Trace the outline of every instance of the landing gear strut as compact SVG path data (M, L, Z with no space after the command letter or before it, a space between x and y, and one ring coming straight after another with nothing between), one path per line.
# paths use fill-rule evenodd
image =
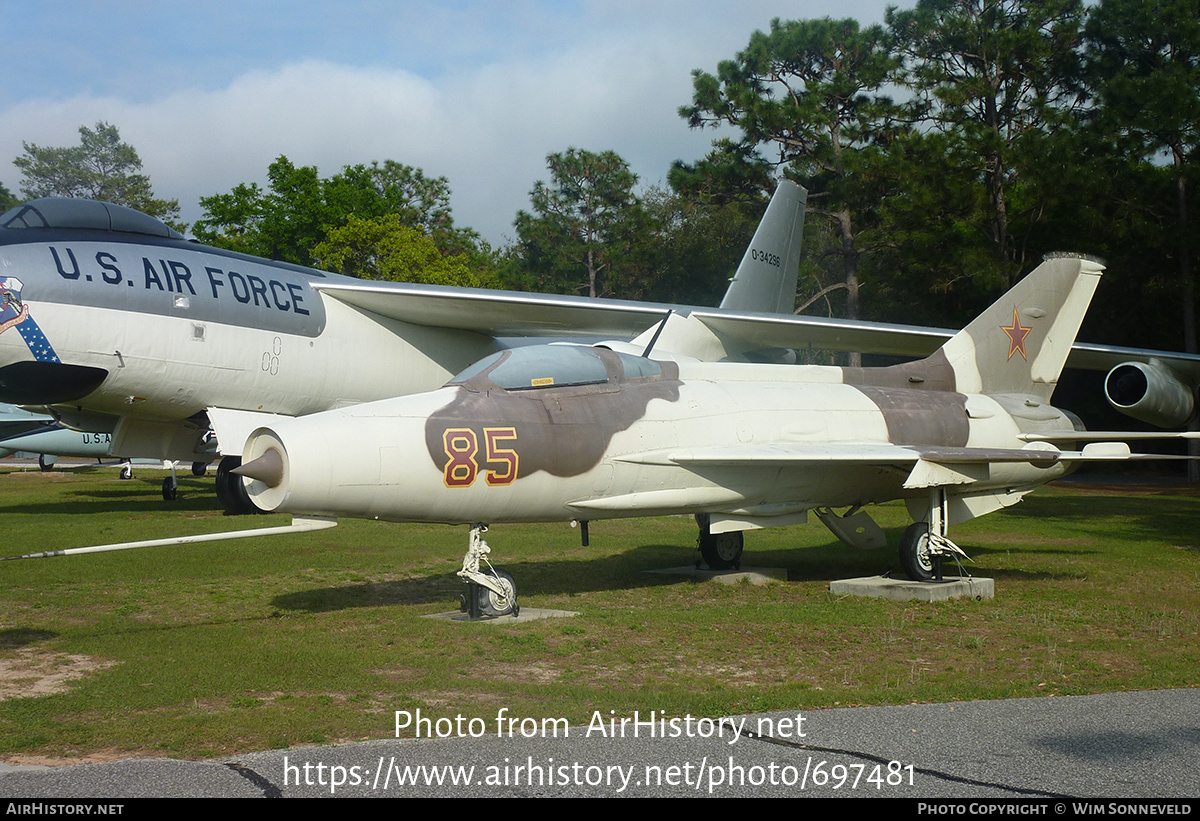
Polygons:
M163 479L162 486L162 494L164 501L173 501L177 498L178 490L178 485L175 465L172 461L170 468L170 476Z
M946 556L960 556L969 560L965 552L947 537L948 521L947 498L945 488L934 488L931 492L928 522L916 522L907 528L902 538L900 548L900 562L907 575L915 581L942 581L942 558Z
M481 535L489 529L484 524L475 524L470 527L469 544L462 568L457 574L468 584L468 592L463 596L462 609L473 619L506 615L519 616L520 609L517 603L515 582L509 573L494 568L487 558L490 548ZM487 567L483 570L479 569L481 560Z

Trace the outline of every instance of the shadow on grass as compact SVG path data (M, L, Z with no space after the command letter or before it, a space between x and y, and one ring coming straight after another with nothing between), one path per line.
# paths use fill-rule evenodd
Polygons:
M45 642L58 637L58 633L52 631L29 628L7 628L0 631L0 649L14 649Z
M675 546L648 545L615 555L565 560L510 562L496 561L494 565L511 573L516 580L519 596L548 595L571 595L594 592L671 586L689 581L689 577L652 574L638 571L665 566L652 558L676 554L674 565L688 552ZM324 612L361 607L397 605L429 604L454 600L467 589L465 584L455 573L440 573L435 575L392 581L350 584L285 594L272 599L272 604L279 609L309 612Z
M1110 528L1113 517L1122 519L1122 529L1142 538L1179 542L1195 540L1197 515L1200 511L1200 502L1194 497L1165 493L1161 487L1150 486L1146 493L1132 487L1104 486L1105 490L1097 492L1095 486L1071 485L1071 496L1055 495L1033 497L1007 510L1005 515L1020 520L1053 518L1065 522L1078 522L1086 527L1095 521L1103 521ZM1106 535L1110 537L1115 534L1107 529Z
M545 596L570 596L619 590L662 589L713 583L706 577L648 571L694 567L699 553L683 544L645 544L620 553L567 559L507 561L493 554L494 565L514 575L520 597ZM896 549L901 531L889 529L889 547L871 551L854 550L836 541L781 548L775 543L756 550L749 546L743 556L743 568L783 568L789 583L824 582L848 578L883 575L903 580ZM341 585L294 592L273 598L271 604L282 611L325 612L366 607L431 604L457 600L467 587L453 572L406 579ZM1075 547L1025 545L1010 547L971 546L967 549L979 565L965 565L968 574L1014 580L1075 579L1077 572L1027 571L989 567L985 557L994 554L1002 556L1012 550L1034 550L1040 554L1071 556L1096 552L1085 544ZM957 567L949 566L947 573L958 575Z
M69 491L52 500L26 500L0 505L0 513L34 515L86 515L100 512L113 513L156 514L164 512L220 512L212 484L200 480L179 482L178 498L170 502L163 501L161 491L161 480L155 482L133 480L116 487L95 488L91 487Z
M494 562L495 566L511 573L517 583L519 596L569 596L621 590L663 589L714 583L707 577L657 572L665 569L694 567L698 554L681 545L648 544L613 555L539 561ZM270 600L273 606L286 611L325 612L362 607L429 604L456 600L467 587L454 573L390 581L348 584L283 594ZM826 581L860 575L880 575L893 559L892 551L856 552L835 542L827 546L745 552L742 567L776 567L786 569L789 582Z

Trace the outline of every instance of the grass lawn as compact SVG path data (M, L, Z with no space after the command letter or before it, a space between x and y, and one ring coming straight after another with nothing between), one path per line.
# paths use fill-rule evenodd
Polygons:
M880 573L897 565L893 551L859 552L843 547L820 524L747 533L745 564L788 568L789 581L761 587L731 586L642 572L695 562L695 524L679 517L592 523L588 549L568 525L495 526L488 535L496 565L514 573L522 606L576 610L581 616L506 626L446 623L421 617L457 608L467 529L345 520L335 529L293 536L0 563L0 761L86 761L128 754L198 758L309 743L391 737L395 711L421 708L423 716L493 718L502 706L513 716L587 721L593 710L711 716L766 710L1084 693L1197 685L1200 680L1200 487L1071 483L1043 488L1012 509L954 527L951 535L975 560L971 573L996 579L995 600L921 604L832 596L829 580ZM7 537L1 555L288 523L288 517L226 518L218 512L209 479L181 478L180 500L164 504L158 490L161 472L145 470L133 481L120 481L112 467L46 474L0 468L0 507ZM874 509L894 544L909 519L900 505Z

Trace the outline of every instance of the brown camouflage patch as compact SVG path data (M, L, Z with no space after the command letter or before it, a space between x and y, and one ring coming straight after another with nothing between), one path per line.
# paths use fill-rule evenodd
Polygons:
M656 398L675 403L679 398L678 366L670 362L655 362L662 370L661 376L626 379L618 355L604 349L594 349L603 361L610 379L607 383L505 391L491 383L485 371L464 382L451 402L428 418L425 430L427 449L435 465L454 485L452 458L464 465L464 477L474 467L494 485L512 482L511 469L516 461L515 479L528 476L540 470L561 477L580 475L599 465L614 435L644 417L649 402ZM474 454L448 452L447 431L470 431L475 435ZM512 435L488 437L488 430L512 429Z
M868 386L927 391L955 391L957 387L953 368L948 361L943 350L939 350L925 359L886 367L866 368L842 368L844 384L856 386Z
M943 445L961 447L966 445L969 434L969 418L965 408L966 397L956 392L955 374L943 351L939 350L924 360L879 368L842 368L844 382L857 388L878 406L884 417L891 443L899 445Z
M915 390L903 390L857 386L859 390L871 400L882 412L888 431L889 443L897 445L939 445L962 447L966 445L969 437L969 419L966 409L966 396L957 393Z

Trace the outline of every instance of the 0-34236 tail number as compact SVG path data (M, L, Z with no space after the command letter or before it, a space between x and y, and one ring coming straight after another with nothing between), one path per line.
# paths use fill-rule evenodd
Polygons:
M763 262L774 267L780 267L781 261L779 255L772 253L751 248L750 252L752 259L759 262Z

